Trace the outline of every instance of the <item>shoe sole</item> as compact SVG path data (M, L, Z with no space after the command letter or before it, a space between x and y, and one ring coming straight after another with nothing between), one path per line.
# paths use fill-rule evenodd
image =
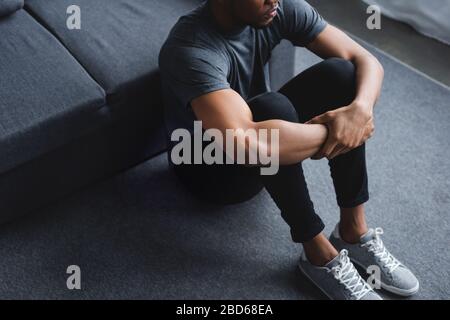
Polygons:
M413 288L408 290L402 289L392 286L386 284L380 280L380 284L381 288L389 292L396 294L400 296L407 297L411 296L415 294L419 291L419 287L420 287L419 283ZM365 270L367 270L368 269L356 260L352 258L350 258L352 262L360 267Z

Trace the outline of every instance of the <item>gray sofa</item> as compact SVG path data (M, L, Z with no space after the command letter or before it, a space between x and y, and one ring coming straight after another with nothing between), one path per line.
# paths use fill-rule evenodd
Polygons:
M0 223L50 203L80 188L133 166L165 150L166 140L162 114L163 110L157 64L159 49L177 18L203 2L198 0L26 0L0 0ZM271 61L272 85L276 90L293 72L293 50L283 43ZM68 6L77 4L81 9L81 30L68 30L66 23Z

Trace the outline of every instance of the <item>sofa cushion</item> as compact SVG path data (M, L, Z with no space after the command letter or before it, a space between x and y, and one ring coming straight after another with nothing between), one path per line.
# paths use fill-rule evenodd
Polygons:
M23 9L14 14L0 19L0 165L0 174L66 143L95 127L104 116L101 109L105 104L105 94L103 90L57 40Z
M0 18L11 14L19 10L23 7L25 1L21 0L0 0Z
M159 94L160 88L155 76L157 70L159 50L178 17L199 5L203 0L94 0L77 0L76 3L80 9L81 30L68 30L66 22L69 16L66 12L68 7L73 4L73 0L25 0L26 8L44 25L53 32L93 77L105 90L108 95L108 102L113 106L128 92L130 87L146 84L146 94Z

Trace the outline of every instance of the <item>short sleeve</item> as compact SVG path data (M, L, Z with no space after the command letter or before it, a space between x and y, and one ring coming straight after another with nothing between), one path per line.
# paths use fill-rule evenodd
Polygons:
M291 41L294 45L303 47L307 45L316 38L318 34L324 30L327 25L327 23L317 11L317 10L303 0L282 0L281 5L281 33L283 38Z
M226 59L219 54L211 49L192 46L180 47L165 48L160 52L159 63L164 85L169 87L171 93L185 106L189 106L192 100L205 94L219 90L231 88L227 79L228 69Z

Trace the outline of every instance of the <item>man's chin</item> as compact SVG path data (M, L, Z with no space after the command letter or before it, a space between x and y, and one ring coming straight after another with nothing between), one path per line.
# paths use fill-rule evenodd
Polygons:
M273 21L273 17L272 19L264 21L265 22L261 22L257 24L251 25L256 29L263 29L271 25Z

